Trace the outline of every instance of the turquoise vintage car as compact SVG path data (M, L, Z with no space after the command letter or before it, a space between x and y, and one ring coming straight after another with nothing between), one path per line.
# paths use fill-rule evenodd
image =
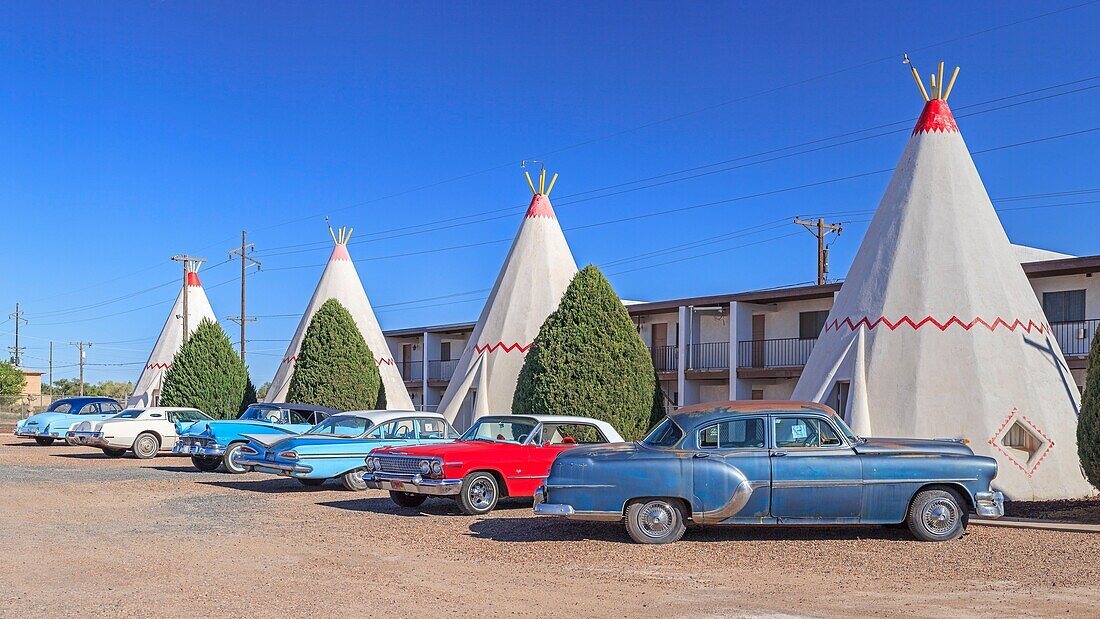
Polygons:
M178 429L179 439L173 449L173 453L190 456L195 467L206 472L215 471L222 465L227 472L236 474L243 473L248 469L235 462L248 440L247 436L265 435L280 438L297 435L310 429L338 411L326 407L291 403L258 403L251 405L237 420L215 420L196 423L186 430Z
M319 486L329 479L339 478L346 489L358 491L370 487L363 477L366 457L375 447L402 446L446 442L458 438L460 434L438 413L407 411L354 411L332 416L303 434L295 437L251 436L249 443L242 448L236 463L255 471L291 477L308 486Z
M46 411L31 416L17 423L14 432L15 436L34 439L39 445L48 446L58 439L65 440L67 432L74 426L83 421L101 421L116 415L122 411L121 405L113 398L94 396L62 398L54 401Z
M856 436L833 410L816 403L743 401L697 405L675 411L640 442L578 447L557 455L544 486L535 492L535 514L582 520L625 522L630 537L640 543L667 543L679 540L689 519L696 524L751 525L842 524L906 525L918 540L947 541L963 535L971 510L984 518L999 518L1004 512L1002 493L993 489L998 464L993 458L976 455L962 440L938 439L872 438Z

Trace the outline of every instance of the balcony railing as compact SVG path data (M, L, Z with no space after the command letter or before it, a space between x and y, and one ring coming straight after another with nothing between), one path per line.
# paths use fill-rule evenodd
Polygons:
M1059 322L1051 323L1052 332L1062 351L1065 356L1088 356L1090 349L1091 343L1100 325L1100 319L1087 319L1079 321Z
M801 367L805 365L817 339L785 338L783 339L751 340L738 342L738 367L745 368Z
M459 359L454 359L450 360L429 360L428 375L429 380L450 380L455 372Z
M413 381L422 380L423 376L423 361L401 361L397 363L401 376L404 381Z
M675 372L678 368L678 346L673 345L671 346L661 346L651 347L650 350L656 372Z
M709 343L688 344L688 370L728 370L730 365L730 355L729 342L713 342Z

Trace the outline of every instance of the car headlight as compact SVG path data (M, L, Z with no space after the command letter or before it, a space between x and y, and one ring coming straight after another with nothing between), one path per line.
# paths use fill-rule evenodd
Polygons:
M375 465L374 458L368 456L365 459L366 470L371 471L375 471Z
M442 463L438 460L434 460L431 464L431 471L433 475L438 476L442 476Z
M426 475L430 474L431 470L431 466L428 460L421 460L419 463L419 468L422 475Z
M299 458L298 454L294 451L285 451L278 454L279 457L284 459L291 460L298 460Z

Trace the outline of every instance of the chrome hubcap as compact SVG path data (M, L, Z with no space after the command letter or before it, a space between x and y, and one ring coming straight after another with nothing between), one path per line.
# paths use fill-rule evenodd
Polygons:
M143 455L147 455L151 453L153 449L153 444L152 439L147 438L143 438L138 445L138 451Z
M473 506L479 510L491 507L495 498L495 488L488 480L480 479L471 485L469 495L470 501Z
M951 531L955 526L958 520L958 512L956 507L951 501L944 499L936 499L928 504L924 509L923 518L924 523L927 529L934 534L941 535Z
M643 507L640 514L640 528L647 537L654 538L663 538L672 531L675 518L672 507L668 504L663 502L650 502Z

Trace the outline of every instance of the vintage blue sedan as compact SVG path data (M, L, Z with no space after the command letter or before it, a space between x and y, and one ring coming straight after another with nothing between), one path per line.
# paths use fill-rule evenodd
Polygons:
M185 430L181 428L177 431L179 438L173 449L173 453L191 456L192 462L199 470L210 472L223 466L227 472L236 474L245 473L247 469L235 461L251 435L272 435L280 438L297 435L306 431L338 411L327 407L292 403L257 403L252 405L236 420L215 420L196 423Z
M291 477L308 486L320 486L328 479L340 479L346 489L359 491L377 484L364 480L366 457L375 449L381 447L418 445L452 441L461 436L440 413L378 410L348 412L333 416L301 435L284 439L276 437L252 436L237 461L242 465L256 471Z
M17 423L14 432L15 436L34 439L39 445L48 446L56 440L67 440L66 435L71 428L83 421L102 421L122 412L122 406L113 398L97 396L63 397L52 402L46 411L31 416Z
M700 524L906 524L916 538L927 541L947 541L962 536L971 510L986 518L1003 516L1003 495L990 487L998 471L995 459L977 455L961 440L882 439L857 437L830 408L815 403L742 401L693 406L671 414L641 442L575 448L558 456L543 487L535 495L535 514L586 520L624 521L630 537L640 543L671 543L683 536L687 520Z

